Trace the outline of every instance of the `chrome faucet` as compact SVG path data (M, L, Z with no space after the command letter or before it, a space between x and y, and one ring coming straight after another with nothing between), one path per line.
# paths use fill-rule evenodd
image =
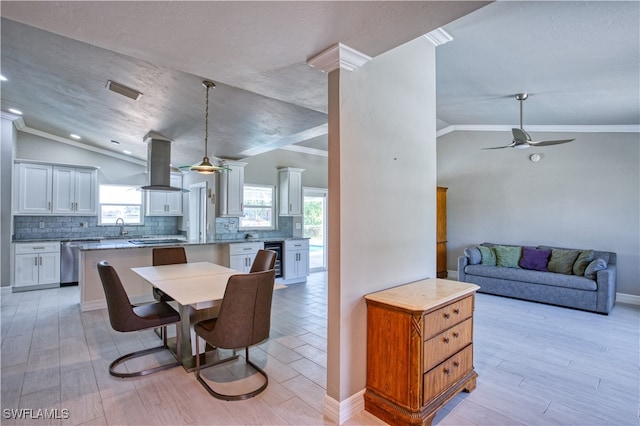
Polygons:
M127 234L127 232L124 228L125 224L124 219L120 218L117 218L115 223L116 227L118 225L120 225L120 235L123 236Z

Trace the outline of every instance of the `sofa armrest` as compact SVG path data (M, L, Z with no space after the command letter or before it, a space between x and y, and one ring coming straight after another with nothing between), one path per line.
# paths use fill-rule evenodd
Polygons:
M597 284L597 294L596 311L600 313L608 314L614 305L616 298L616 290L617 268L615 264L609 264L606 269L597 272L596 280Z
M459 256L458 259L458 273L457 280L463 282L466 280L465 268L469 263L469 259L465 256Z

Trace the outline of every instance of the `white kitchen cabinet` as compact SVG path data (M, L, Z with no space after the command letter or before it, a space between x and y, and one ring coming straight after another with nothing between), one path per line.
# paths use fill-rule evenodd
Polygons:
M286 167L278 169L279 185L279 215L284 216L301 216L303 213L302 177L303 169Z
M264 242L244 242L242 243L234 243L228 244L228 250L229 268L237 270L246 273L250 272L251 267L259 249L264 249Z
M305 239L303 240L284 240L284 270L282 282L286 283L305 282L309 273L309 241Z
M96 169L88 168L77 168L58 166L53 166L52 203L52 213L57 214L96 215L97 181L97 173Z
M218 208L218 215L236 217L243 216L244 168L248 163L224 160L221 164L228 169L220 172L218 178L218 198L217 202Z
M16 177L14 194L15 198L14 211L19 214L50 214L52 210L52 185L53 171L51 165L23 163L17 163L15 169L15 177Z
M15 213L20 214L57 215L96 215L97 181L97 170L93 168L88 168L46 164L18 162L16 166L15 199Z
M58 286L60 282L60 241L55 242L35 243L14 243L14 276L13 291L17 291L44 288L48 288Z
M146 208L148 216L180 216L183 214L182 199L182 191L147 191L147 201ZM182 174L170 174L170 186L182 188Z

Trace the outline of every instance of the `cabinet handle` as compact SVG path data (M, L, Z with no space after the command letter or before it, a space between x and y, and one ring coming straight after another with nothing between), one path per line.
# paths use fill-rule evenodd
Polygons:
M39 257L39 265L42 265L42 257Z
M453 335L453 337L457 338L458 336L459 338L459 333L458 332L454 332Z
M44 250L45 247L32 247L33 250Z
M448 368L444 368L443 372L444 372L445 375L449 375L450 374L450 370Z
M444 343L449 343L449 339L448 337L444 337L443 339Z
M453 367L459 367L460 365L461 364L457 361L454 361L453 365L455 366Z
M290 202L289 209L290 213L292 210L292 205Z
M51 201L49 201L48 204L48 210L51 211Z
M445 319L449 319L450 318L450 314L448 313L444 313L443 316Z
M35 259L34 257L35 265L36 266L38 266L38 259L39 259L37 256Z
M452 311L456 314L459 314L460 312L460 310L456 308L457 309L455 309Z

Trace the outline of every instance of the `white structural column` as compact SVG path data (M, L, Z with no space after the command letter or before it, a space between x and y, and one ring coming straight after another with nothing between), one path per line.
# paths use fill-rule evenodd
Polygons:
M0 283L4 286L8 286L12 281L10 270L10 260L11 236L13 227L12 204L13 166L13 159L17 135L17 128L24 128L24 122L21 117L10 113L1 112L0 137L0 249Z
M340 424L364 409L363 396L366 385L366 306L363 296L372 292L429 277L435 277L435 203L436 181L435 68L435 47L423 37L371 59L339 43L307 62L328 74L329 192L328 209L328 307L327 392L324 414Z

